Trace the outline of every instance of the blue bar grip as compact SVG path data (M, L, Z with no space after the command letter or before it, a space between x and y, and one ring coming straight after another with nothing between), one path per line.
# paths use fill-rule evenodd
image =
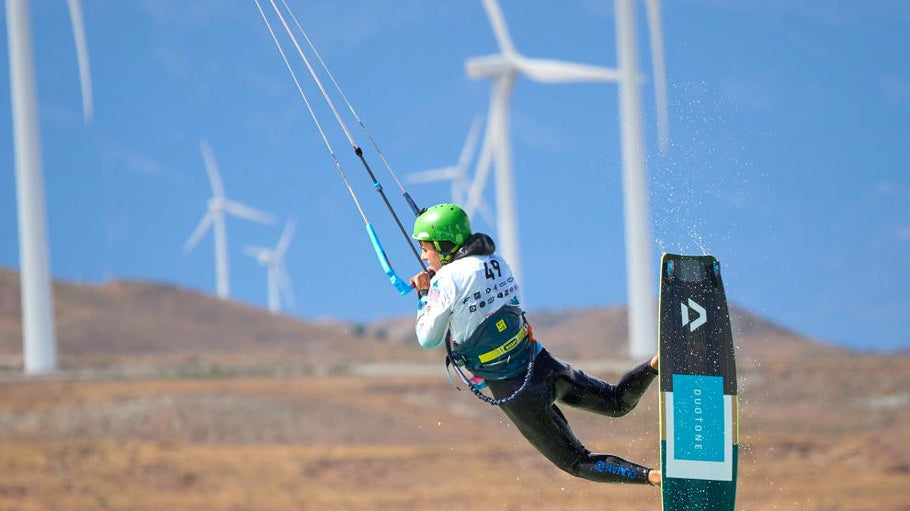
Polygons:
M365 226L378 259L385 273L389 278L392 285L398 290L401 295L406 295L413 289L408 282L397 276L391 266L376 234L371 224L367 223Z

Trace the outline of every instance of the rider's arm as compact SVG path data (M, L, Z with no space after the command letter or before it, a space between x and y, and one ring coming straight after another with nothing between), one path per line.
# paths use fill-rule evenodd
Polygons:
M416 335L421 346L425 349L432 349L440 345L444 340L449 327L449 323L452 313L452 305L454 304L455 288L454 282L449 278L437 274L433 279L428 293L419 299L416 323Z

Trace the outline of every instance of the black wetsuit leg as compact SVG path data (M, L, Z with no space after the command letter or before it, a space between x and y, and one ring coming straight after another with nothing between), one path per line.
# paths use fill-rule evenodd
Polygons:
M635 368L624 376L618 385L614 386L573 368L542 349L536 358L530 381L524 391L515 399L500 407L528 441L558 467L577 477L599 482L647 483L648 468L609 454L591 453L575 436L562 412L554 403L559 401L568 405L607 416L622 416L633 408L656 375L647 363ZM499 399L509 395L523 382L524 374L515 378L487 382L494 396Z

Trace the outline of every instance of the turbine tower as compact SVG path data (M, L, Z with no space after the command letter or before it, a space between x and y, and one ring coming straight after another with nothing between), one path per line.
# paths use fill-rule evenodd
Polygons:
M633 0L615 0L616 40L620 78L619 83L619 105L623 171L624 214L626 247L630 356L640 358L653 354L657 344L657 333L653 293L651 255L652 242L648 203L645 149L642 137L640 96L639 61L636 39L635 5ZM658 141L660 150L665 150L668 144L666 85L663 54L663 42L658 0L646 0L646 5L651 43L655 93L657 108Z
M200 146L213 193L207 204L207 211L184 246L184 252L188 253L194 248L209 228L214 226L214 243L216 274L216 284L217 296L222 300L227 300L230 294L226 224L226 213L241 218L265 224L272 224L273 220L271 216L238 202L226 198L223 185L212 150L207 141L201 140Z
M244 253L256 259L260 265L265 266L267 270L268 308L273 315L281 313L281 304L283 295L285 305L289 308L294 308L294 301L292 289L284 264L284 256L293 236L296 225L296 221L292 218L287 221L283 232L275 248L271 249L263 247L249 246L244 246Z
M478 140L480 119L475 117L456 165L414 173L407 176L406 180L411 183L423 183L443 181L450 181L452 202L463 207L469 218L474 218L474 213L478 212L491 227L495 225L491 211L487 203L481 198L475 209L468 209L466 202L469 187L468 168Z
M484 141L478 161L476 175L469 192L466 209L473 210L477 208L492 163L495 162L495 189L497 216L498 243L502 254L508 261L520 283L522 274L517 212L515 201L512 159L509 135L509 105L514 81L520 73L535 81L545 83L594 82L609 82L618 80L617 71L588 65L551 60L525 58L515 50L497 0L484 0L483 4L489 18L500 49L499 54L469 59L466 63L466 72L471 79L489 78L493 83Z
M29 5L28 0L5 0L9 57L18 214L24 368L27 375L56 372L57 361L49 255L47 236L47 225L39 127L30 24ZM87 126L92 120L92 99L87 48L79 0L69 0L70 17L76 43L83 103L83 117Z

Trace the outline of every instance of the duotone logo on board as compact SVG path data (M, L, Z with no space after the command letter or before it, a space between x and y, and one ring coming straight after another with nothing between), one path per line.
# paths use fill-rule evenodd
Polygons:
M723 394L723 377L715 376L674 374L672 378L673 392L665 392L666 434L666 465L668 477L728 481L732 480L733 465L732 461L733 433L732 429L734 408L732 396Z
M690 332L693 332L700 327L707 321L706 309L690 298L688 300L688 305L684 302L680 302L682 326L689 325ZM690 311L694 311L698 316L693 320L691 318Z

